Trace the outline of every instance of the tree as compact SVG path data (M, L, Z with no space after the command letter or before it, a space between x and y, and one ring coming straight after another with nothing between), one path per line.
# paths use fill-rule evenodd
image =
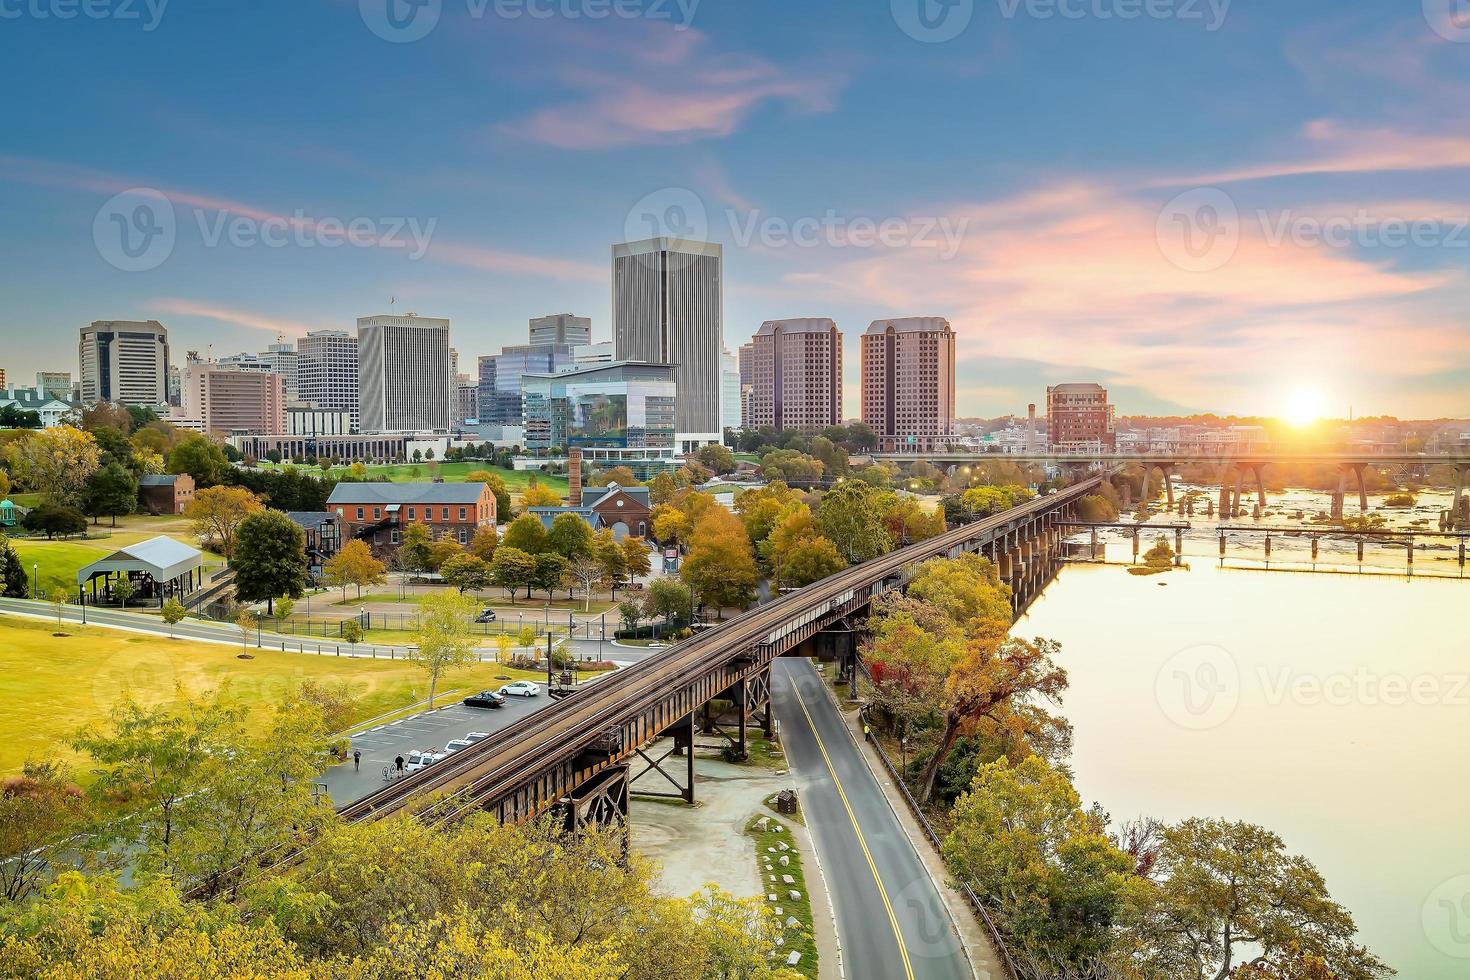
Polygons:
M367 544L356 539L348 542L324 565L323 573L326 580L331 586L342 589L344 603L347 598L347 587L356 586L357 594L361 596L363 587L384 581L386 570L384 564L375 558Z
M170 637L173 638L176 625L187 617L187 611L183 604L175 597L170 596L163 604L161 610L161 616L163 620L170 628Z
M433 539L430 531L426 524L415 522L409 524L404 528L397 554L398 560L404 570L412 574L421 574L431 569Z
M237 613L234 622L235 626L240 630L242 637L242 649L248 649L249 635L258 628L259 620L255 613L247 607L241 607Z
M892 540L881 518L895 495L890 491L879 490L861 481L847 480L823 494L817 509L818 525L825 536L836 544L851 565L888 553L892 546Z
M619 617L625 629L636 630L644 617L644 609L638 602L630 599L619 602L618 609Z
M1135 962L1180 976L1227 977L1299 976L1271 969L1310 958L1320 960L1332 978L1363 980L1391 976L1393 972L1356 941L1356 927L1351 913L1330 897L1323 877L1307 858L1287 854L1281 837L1263 828L1243 822L1195 818L1165 829L1152 884L1124 935ZM1249 957L1235 973L1237 957Z
M655 506L672 502L677 489L676 484L671 474L666 471L658 474L646 484L650 487L650 501Z
M110 516L112 526L116 527L116 517L133 513L137 508L138 480L123 464L113 461L95 472L87 484L83 497L85 513L95 520L102 516Z
M438 573L446 563L464 554L464 548L454 539L446 536L433 543L429 550L429 568Z
M495 662L500 663L504 663L510 656L515 645L515 641L508 633L502 632L496 636L497 657Z
M206 436L197 434L188 437L177 444L168 455L168 470L172 473L189 473L200 488L209 488L223 482L230 470L230 463L221 447Z
M349 644L355 645L361 642L363 638L363 629L361 623L356 619L351 619L341 622L341 634L344 640Z
M628 571L627 553L620 543L616 540L611 531L604 529L598 536L594 555L601 567L603 581L607 582L615 594L617 588L623 583Z
M689 551L680 569L680 577L689 586L701 605L709 605L722 612L725 607L747 608L754 600L759 575L750 542L741 521L724 508L715 507L700 518L691 535Z
M568 563L567 575L569 579L582 594L585 612L590 611L590 598L597 585L607 577L606 567L600 557L589 555L578 555ZM621 558L621 551L615 551L619 558Z
M825 466L822 462L807 454L793 449L776 449L766 454L761 461L761 473L766 478L787 483L798 482L811 482L821 480L825 471Z
M42 421L38 412L31 410L25 410L13 405L7 405L0 409L0 429L41 429Z
M567 559L558 554L548 552L535 556L531 586L547 593L548 602L552 597L552 593L563 585L570 573L570 564Z
M621 545L624 552L627 575L632 579L648 575L651 570L651 562L647 543L641 538L629 537L624 539Z
M646 615L663 619L667 623L671 624L682 617L691 616L693 602L692 593L688 586L672 578L664 577L654 580L646 591L644 598L644 610Z
M801 540L784 558L779 585L785 588L798 588L818 581L849 567L831 540L819 535Z
M49 541L57 535L66 536L86 533L87 527L87 519L80 511L71 507L54 504L41 504L29 512L22 520L22 526L28 530L39 533L45 533Z
M587 481L587 485L595 487L612 485L614 484L621 487L631 487L639 485L637 477L629 467L623 466L618 466L602 470L593 477Z
M540 518L531 514L522 514L509 525L502 539L502 545L517 549L532 555L539 554L549 549L546 530Z
M511 601L515 602L519 589L527 587L528 593L535 571L535 557L517 548L503 544L496 552L490 567L491 578L494 584L506 590Z
M562 505L563 500L561 495L549 487L533 482L522 491L522 508L541 507L553 507Z
M490 566L483 560L473 555L463 554L449 559L439 569L440 574L446 584L457 589L461 595L468 591L480 593L492 582Z
M682 544L687 540L692 530L692 523L685 513L671 504L663 504L654 508L652 515L652 530L654 538L658 541L668 543L676 542Z
M100 450L91 434L65 424L36 432L7 447L6 454L13 478L22 488L41 494L43 502L73 507L81 500L87 484L100 465Z
M20 558L8 539L0 534L0 594L7 598L27 598L30 590L30 582Z
M185 509L184 514L192 523L194 531L206 546L216 549L227 558L233 557L236 536L240 526L247 518L264 510L264 505L256 495L244 487L211 486L197 492Z
M483 526L478 529L472 537L467 547L468 553L487 563L493 559L494 552L499 545L499 535L497 529L493 526Z
M466 474L465 481L470 484L482 483L489 487L496 500L497 519L501 522L508 522L512 512L512 498L504 478L500 474L484 469L477 469Z
M474 602L457 593L439 592L426 597L421 605L415 647L408 653L408 659L423 668L429 676L428 708L432 709L439 679L445 673L478 662L479 656L470 627L477 608Z
M58 763L27 761L19 775L0 779L0 897L11 903L20 903L38 893L47 878L53 875L58 863L52 861L52 848L65 842L68 833L80 824L84 814L82 792L71 783Z
M578 557L592 555L594 539L594 533L586 520L576 514L568 512L556 515L546 536L546 548L571 561Z
M951 812L952 829L941 846L948 866L980 895L987 896L999 910L1008 934L1053 975L1093 964L1109 947L1112 931L1138 881L1132 877L1133 861L1109 842L1098 816L1082 811L1079 796L1063 774L1033 755L1015 767L1004 757L979 769L969 792L962 795Z
M737 461L733 451L722 445L713 444L701 447L696 454L697 461L716 475L722 475L734 472L737 466Z
M237 599L249 603L267 601L267 613L273 613L275 596L298 598L304 594L308 576L308 563L305 553L305 534L301 527L280 511L262 511L245 518L237 529L231 566L235 571L234 585Z
M112 594L118 601L122 609L126 610L126 603L135 593L135 587L130 577L125 574L113 582L111 588Z
M286 624L293 615L295 606L295 599L289 595L283 595L275 600L272 612L273 617L276 621L277 632L284 631Z

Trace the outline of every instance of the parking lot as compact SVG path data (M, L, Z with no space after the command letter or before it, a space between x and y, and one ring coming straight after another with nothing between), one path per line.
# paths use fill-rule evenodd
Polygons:
M416 749L442 748L449 741L471 732L493 733L519 719L527 716L552 702L542 685L542 694L534 698L508 697L504 707L497 709L479 709L466 707L459 702L468 691L435 709L354 733L351 737L352 748L362 753L360 769L350 760L327 771L322 779L333 802L339 805L354 801L384 786L383 768L392 766L395 758Z

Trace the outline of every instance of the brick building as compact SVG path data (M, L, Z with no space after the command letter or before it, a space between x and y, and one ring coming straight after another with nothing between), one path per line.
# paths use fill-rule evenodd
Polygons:
M139 501L143 510L154 515L180 515L195 496L196 483L190 474L173 474L145 475L139 478Z
M355 538L365 541L377 552L392 552L401 542L403 529L411 522L426 525L435 541L446 537L466 545L480 527L495 526L497 517L495 496L487 485L479 483L338 483L328 500L328 510L336 515L341 526L340 535L343 542Z

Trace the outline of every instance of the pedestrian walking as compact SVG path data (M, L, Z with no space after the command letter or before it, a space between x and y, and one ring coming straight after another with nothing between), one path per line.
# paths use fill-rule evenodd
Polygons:
M354 750L353 755L355 771L360 771L360 767L361 755L360 750Z
M402 774L404 770L404 759L402 755L398 755L395 759L395 768L398 774Z

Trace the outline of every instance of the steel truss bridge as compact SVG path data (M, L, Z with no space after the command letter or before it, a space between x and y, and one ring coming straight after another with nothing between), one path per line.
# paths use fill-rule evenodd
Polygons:
M668 779L685 801L693 802L696 719L714 699L734 703L739 719L724 736L743 753L751 722L771 733L770 664L779 656L837 656L849 670L857 662L853 622L875 599L904 585L913 566L928 559L977 552L989 557L1012 589L1017 613L1025 608L1055 574L1063 540L1077 524L1077 502L1097 489L1104 477L1098 475L980 522L968 524L852 568L755 609L584 688L432 766L338 810L349 821L371 820L411 812L430 822L449 822L483 808L505 822L523 822L553 811L571 830L626 821L630 782L653 773ZM648 754L651 742L672 735L673 747L657 759ZM670 756L683 752L683 764L669 764Z

